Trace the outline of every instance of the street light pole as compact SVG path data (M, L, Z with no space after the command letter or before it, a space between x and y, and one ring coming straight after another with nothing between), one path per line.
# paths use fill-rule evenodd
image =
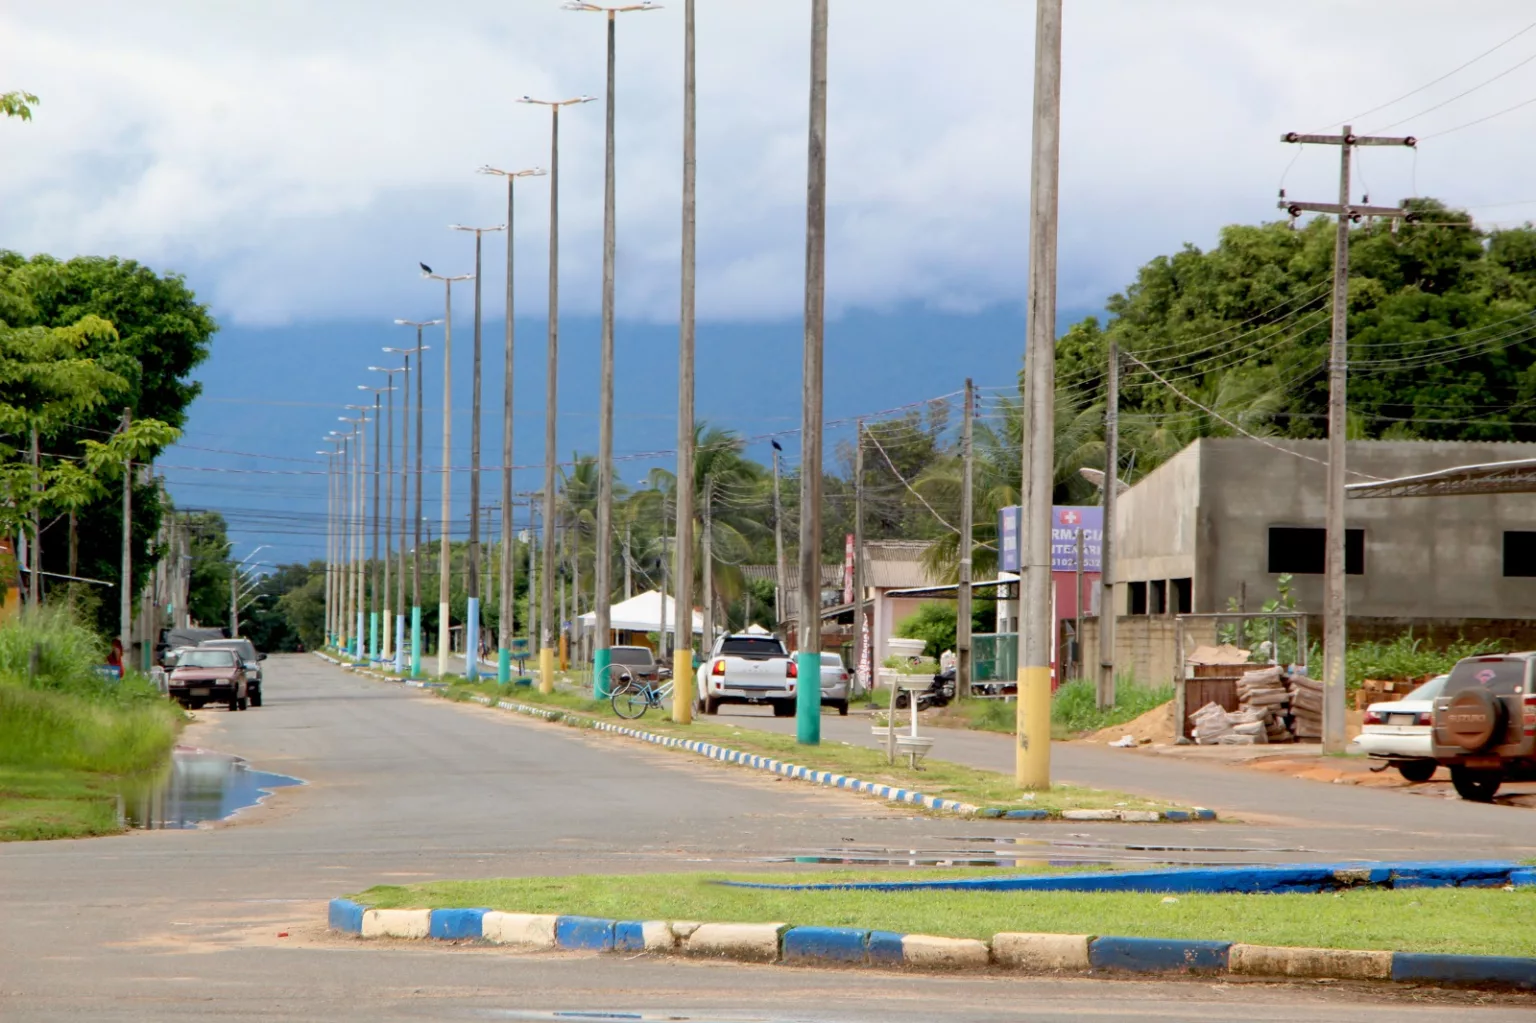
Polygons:
M559 223L559 114L563 107L591 102L593 97L584 96L558 101L536 100L525 95L519 102L550 107L551 113L550 214L548 328L546 379L546 424L543 509L543 520L547 530L556 520L556 507L558 339ZM540 674L540 692L553 693L555 656L553 642L555 547L546 537L543 547L543 579L540 615L541 647L539 656Z
M338 417L340 421L353 424L351 443L349 529L351 534L348 553L351 560L348 573L348 628L351 632L350 652L354 660L363 656L364 616L362 583L363 561L362 529L363 521L363 483L362 466L366 459L366 434L362 427L370 420L364 415L352 418ZM347 405L348 410L366 410L367 406Z
M369 371L385 373L388 384L384 390L389 396L387 400L387 441L383 475L384 491L384 541L382 602L384 606L382 624L382 660L387 661L394 659L399 670L399 638L403 633L394 609L399 608L399 619L403 622L403 599L391 604L392 591L391 587L394 537L393 526L394 453L393 376L397 373L406 373L405 386L408 394L408 356L406 366L393 368L370 366ZM403 520L403 496L402 492L402 524ZM403 595L403 580L400 588Z
M447 674L450 642L450 580L451 566L449 538L451 503L451 371L452 283L470 279L473 275L446 276L424 271L425 278L443 281L445 288L445 335L444 342L442 466L439 551L439 609L437 663L437 676L441 678Z
M820 745L820 598L823 390L823 364L825 277L827 64L828 0L812 0L811 63L805 284L800 547L800 595L798 617L797 741L801 744Z
M608 698L608 669L611 658L612 525L614 480L613 447L614 355L616 252L616 28L617 14L657 10L660 6L650 3L611 5L569 0L561 5L564 10L602 13L606 15L607 64L606 85L604 220L601 328L599 445L594 594L595 644L593 655L594 697L599 700ZM686 678L675 674L675 686L685 685Z
M381 396L383 392L392 388L373 388L359 384L357 389L373 393L374 397L373 413L374 439L372 481L371 552L368 568L368 586L370 591L369 610L369 660L377 663L381 658L381 637L380 632L382 608L380 550L380 489L382 470L382 447L380 437L382 419L381 408Z
M479 678L480 622L479 507L481 455L482 331L482 238L484 233L506 230L506 225L478 228L453 225L454 230L473 232L475 237L474 316L472 368L472 398L469 535L466 561L467 565L466 593L467 597L465 640L466 679L473 681Z
M417 354L414 433L415 477L412 550L411 645L409 672L412 677L419 675L421 647L421 610L420 587L422 538L421 534L424 436L423 430L424 354L430 348L423 343L423 328L440 324L442 320L416 321L397 319L395 324L413 327L416 332L416 346L409 349L386 348L385 351L405 355L407 364L406 389L409 395L409 355ZM402 546L405 541L406 513L405 509L406 459L402 458ZM402 561L401 574L403 580L404 568Z
M506 272L501 508L503 538L499 571L498 653L497 670L498 683L505 684L510 681L511 652L514 630L512 595L515 589L515 565L508 543L513 517L513 437L515 298L515 182L520 177L544 176L547 172L540 167L511 172L484 165L480 173L505 177L507 184L507 218L506 225L507 247ZM530 588L530 609L533 594Z

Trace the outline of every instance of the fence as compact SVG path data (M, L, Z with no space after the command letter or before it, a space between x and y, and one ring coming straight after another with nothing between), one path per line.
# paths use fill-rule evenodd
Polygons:
M972 684L994 683L1015 684L1017 679L1018 633L1002 633L998 634L972 634Z

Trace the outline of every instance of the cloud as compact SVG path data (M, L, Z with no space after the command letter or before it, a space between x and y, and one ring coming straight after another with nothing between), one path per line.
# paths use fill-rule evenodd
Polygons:
M44 97L34 123L0 125L0 235L10 247L59 253L113 252L185 272L222 317L245 323L430 314L437 294L414 278L417 259L456 273L469 269L471 243L447 224L500 222L505 193L475 167L548 164L548 113L515 102L520 95L560 96L603 91L602 18L559 11L555 0L471 0L453 5L346 0L228 5L148 0L131 6L100 0L0 12L0 60L9 81ZM1061 204L1061 305L1088 306L1124 286L1141 262L1186 242L1210 244L1222 223L1272 218L1281 175L1292 195L1329 199L1337 191L1337 152L1280 145L1281 130L1310 130L1413 89L1519 30L1530 10L1517 0L1451 8L1425 0L1378 4L1312 1L1289 4L1282 21L1269 6L1193 0L1174 5L1107 0L1067 6ZM1027 250L1033 5L1021 0L836 0L831 29L829 300L833 307L968 309L1022 301ZM699 4L700 314L716 321L795 317L802 294L808 1ZM661 320L676 317L681 145L681 0L660 12L623 16L619 27L620 315ZM1369 150L1356 177L1378 203L1420 193L1472 204L1528 199L1522 177L1536 150L1536 105L1407 151ZM596 310L601 252L602 105L572 109L562 117L562 307L576 314ZM547 183L522 184L517 230L520 310L543 313L547 267ZM1398 129L1428 136L1536 96L1536 62ZM1447 81L1354 126L1368 131L1452 97L1536 52L1534 32ZM501 275L500 245L490 246L486 274ZM1519 220L1530 206L1488 211ZM501 288L486 293L499 313Z

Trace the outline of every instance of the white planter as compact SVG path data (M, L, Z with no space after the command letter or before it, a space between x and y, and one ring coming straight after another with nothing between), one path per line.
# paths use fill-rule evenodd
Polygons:
M926 641L919 639L896 638L892 637L886 640L886 657L914 658L921 657L926 646Z

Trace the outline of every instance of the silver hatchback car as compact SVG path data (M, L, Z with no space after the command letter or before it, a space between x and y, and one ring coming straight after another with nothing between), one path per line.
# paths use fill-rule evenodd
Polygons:
M839 653L822 651L821 656L821 705L835 707L840 715L844 716L848 714L850 700L855 694L855 687L850 674Z

